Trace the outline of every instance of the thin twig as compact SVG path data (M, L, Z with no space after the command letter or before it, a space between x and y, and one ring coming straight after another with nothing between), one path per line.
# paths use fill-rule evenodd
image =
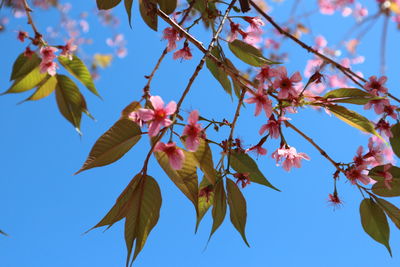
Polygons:
M42 37L41 39L42 36L38 30L31 15L31 14L33 11L29 6L27 0L23 0L22 2L23 2L24 9L27 16L28 22L28 24L30 24L35 34L35 38L39 38L43 43Z
M386 51L387 35L388 27L389 17L387 14L384 19L383 27L382 31L381 42L380 59L381 57L380 71L381 75L383 75L385 74L386 66Z

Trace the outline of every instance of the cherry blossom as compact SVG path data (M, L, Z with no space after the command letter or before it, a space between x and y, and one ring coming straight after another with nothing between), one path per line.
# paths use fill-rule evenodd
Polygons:
M247 16L243 17L245 21L247 21L254 32L255 31L262 32L261 26L264 26L265 24L261 18L256 16L257 17L252 17Z
M237 184L241 183L241 187L244 188L251 183L250 180L249 173L236 173L232 175L237 179L236 184L239 185Z
M387 92L387 88L383 86L386 81L387 81L387 77L386 76L382 76L378 80L376 76L371 76L370 78L369 76L369 80L366 84L365 82L364 89L366 90L370 93L374 95L378 96L381 94L386 94Z
M376 125L375 128L376 129L382 134L387 135L385 136L389 138L393 137L391 130L391 126L386 120L382 119L380 119Z
M149 136L156 136L159 132L161 127L167 127L171 125L172 121L168 117L173 114L176 110L176 103L173 101L169 102L165 108L164 103L160 96L151 96L150 101L154 109L142 109L144 108L138 110L140 119L145 122L149 123Z
M176 41L182 40L181 39L181 38L178 32L178 31L171 27L170 27L163 29L163 36L162 38L168 41L167 50L169 52L175 49L176 49Z
M71 40L67 41L67 44L61 47L62 51L60 54L62 56L68 57L71 61L72 59L72 52L74 52L77 48L77 46L73 44L74 40L73 39L69 39Z
M22 42L23 42L26 40L24 39L29 37L29 36L27 32L23 31L19 31L17 37L18 40Z
M50 61L42 61L39 66L41 74L47 72L49 75L54 76L56 73L56 69L58 68L58 64L56 62Z
M342 204L342 202L338 196L338 195L335 191L333 194L329 194L328 197L328 202L332 204L335 207L341 206Z
M288 147L284 148L280 148L273 152L271 156L276 160L278 166L283 159L282 167L287 171L290 171L292 167L295 167L300 168L301 166L301 160L303 159L310 160L309 156L307 154L303 153L297 153L296 149L293 147Z
M273 84L274 88L276 89L280 88L281 89L278 94L278 98L283 99L290 98L288 97L293 97L293 98L297 97L298 93L294 86L294 83L297 83L301 81L301 76L299 72L295 72L290 78L287 76L287 72L286 68L284 66L277 68L277 77L275 80Z
M166 144L162 142L158 142L154 147L154 151L156 152L160 151L165 153L168 158L170 164L173 169L177 170L181 169L185 158L184 152L179 148L177 147L175 142L170 142Z
M271 137L276 139L279 138L280 134L280 125L282 121L287 120L289 119L284 117L279 117L279 119L277 121L273 115L269 118L267 124L262 125L262 126L259 131L260 136L261 135L264 134L265 131L268 131Z
M58 50L57 48L50 46L45 46L40 49L40 53L42 57L42 61L45 62L49 62L53 61L56 57L55 52L59 51Z
M254 96L251 97L244 100L244 102L251 104L256 104L255 116L258 116L261 112L262 108L263 109L267 117L271 116L272 112L272 102L268 97L264 89L259 88L255 94L254 92Z
M201 125L197 123L199 118L199 114L197 110L195 110L190 113L188 120L188 123L184 128L183 132L182 137L185 137L185 145L188 150L192 152L196 151L198 147L200 142L200 138L203 134Z
M370 178L367 174L366 166L365 165L361 165L359 166L353 166L347 170L345 172L345 176L349 179L352 184L357 184L358 181L364 184L364 185L368 185L370 182Z
M27 46L24 52L24 56L30 58L34 53L35 52L31 50L29 46Z
M181 49L175 52L174 51L173 58L175 60L180 58L188 60L192 59L192 56L191 51L187 43L185 43L184 47Z
M254 152L258 155L265 155L267 154L267 150L264 148L263 148L261 144L258 144L254 146L245 150L246 154L248 152Z

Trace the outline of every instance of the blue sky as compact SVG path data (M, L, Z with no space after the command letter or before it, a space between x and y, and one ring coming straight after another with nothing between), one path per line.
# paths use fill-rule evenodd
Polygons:
M102 228L83 234L104 216L133 176L141 169L149 141L144 138L124 157L112 165L87 171L75 176L97 138L119 118L121 110L132 101L139 99L146 81L144 76L149 74L166 44L161 38L161 33L149 30L141 21L135 2L132 31L128 26L123 7L115 8L115 14L121 18L120 30L124 33L128 43L129 54L124 60L114 60L111 67L101 73L101 79L95 84L104 100L100 100L83 89L90 110L97 120L83 119L82 128L83 136L79 137L69 123L62 118L55 103L54 95L35 103L15 105L30 94L0 96L0 121L3 129L0 135L0 206L1 212L0 227L11 237L0 237L0 266L11 267L124 266L126 254L122 221L103 233ZM160 219L134 266L169 267L206 266L400 266L400 235L391 222L391 244L394 257L390 258L384 246L373 241L362 229L358 209L362 197L356 189L342 178L339 184L339 192L344 201L343 207L335 210L327 204L327 195L333 191L332 178L333 168L316 150L289 129L285 129L286 140L300 152L306 152L313 160L303 163L302 169L293 169L289 174L276 165L269 155L279 146L277 141L267 143L268 156L258 160L259 167L270 181L283 191L277 192L253 183L242 191L247 198L248 216L246 231L251 248L247 248L231 224L228 216L205 250L211 225L210 213L206 215L197 234L194 234L195 213L191 203L175 187L154 160L150 160L149 173L160 183L163 199ZM307 109L291 116L294 124L305 131L338 161L350 161L359 145L366 145L368 137L333 117ZM232 119L235 105L205 68L200 74L183 106L184 110L199 109L201 114L207 117ZM169 53L152 84L152 93L163 97L164 101L177 100L201 57L200 53L193 48L193 60L184 62L174 61ZM0 35L2 50L2 63L0 67L0 84L3 92L9 85L10 65L25 47L16 41L14 29L29 29L22 18L10 22L9 31ZM314 34L323 33L332 44L338 42L342 35L337 33L352 26L354 19L343 19L339 16L323 17L318 15L309 20ZM381 20L365 38L359 50L368 60L359 68L368 76L379 72L379 34L382 24ZM388 60L388 87L398 96L399 65L396 47L400 40L393 23L389 28ZM236 133L248 145L256 143L262 119L253 117L254 107L248 107L243 112ZM91 29L89 34L95 41L94 45L86 47L87 51L109 52L104 40L112 33L96 25L97 19L91 14ZM289 41L284 46L292 56L285 65L290 71L303 70L306 62L311 56ZM279 21L285 21L293 0L275 7L272 15ZM56 21L56 13L36 13L35 17L41 30L51 21ZM77 14L82 10L93 10L94 2L74 4L73 12ZM209 36L201 31L194 31L205 44ZM299 6L310 11L315 4ZM400 205L400 200L390 199L393 203ZM311 43L311 38L305 37L306 42ZM166 26L160 23L161 30Z

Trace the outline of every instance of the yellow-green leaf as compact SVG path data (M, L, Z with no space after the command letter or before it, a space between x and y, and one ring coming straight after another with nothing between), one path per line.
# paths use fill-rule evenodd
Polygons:
M10 80L15 80L22 77L26 75L30 72L35 68L38 67L41 61L39 57L38 57L36 53L32 54L30 57L26 57L22 52L15 61L13 65Z
M360 205L360 213L362 226L366 233L376 241L384 245L392 256L391 251L389 243L390 231L386 216L382 209L371 199L364 199Z
M91 92L100 97L99 93L95 87L92 77L86 65L76 56L74 54L71 60L67 57L62 56L58 57L58 59L61 65L71 74L75 77L87 87Z
M197 161L191 153L184 151L185 159L182 166L181 170L175 170L171 168L167 155L163 152L155 152L154 154L158 162L162 168L168 176L174 183L184 194L193 204L196 210L196 214L198 214L198 185L197 166L196 168Z
M229 43L229 47L233 54L241 60L246 63L253 66L257 67L261 67L265 65L277 64L281 64L278 62L276 62L268 59L263 56L261 51L255 47L240 40L237 39Z
M15 80L11 87L5 92L2 94L13 93L19 93L27 91L32 89L39 85L48 75L46 71L46 73L41 73L39 67L37 67L32 70L26 75L22 77Z
M198 208L198 213L196 221L195 233L196 231L197 233L198 227L202 219L209 209L213 202L214 196L214 191L213 187L205 177L204 176L199 186ZM202 196L201 192L205 192Z
M375 130L374 126L368 119L361 115L342 106L336 105L327 106L327 108L337 117L353 127L354 127L364 132L373 134L381 138L380 136Z
M398 179L393 179L393 180L389 182L390 186L390 190L387 186L384 182L385 181L379 181L372 186L372 192L380 196L387 197L393 197L400 196L400 180Z
M214 77L221 85L224 89L229 95L232 95L232 88L231 83L225 71L221 70L211 59L207 58L206 61L206 65L209 70ZM218 47L214 47L212 51L212 54L217 58L221 60L220 52Z
M372 100L381 99L381 97L377 97L357 88L341 88L333 90L332 90L328 92L324 95L324 98L328 99L332 102L339 103L349 103L353 104L364 105L368 103L368 102Z
M212 153L210 148L208 142L201 138L200 143L196 152L191 152L196 160L197 164L196 164L202 171L210 184L215 184L216 176L216 170L214 169L214 165L212 157Z
M91 168L98 167L110 164L116 161L122 157L126 153L140 140L142 132L139 126L134 122L128 119L121 119L116 122L113 126L98 139L91 150L87 159L80 170L75 173L77 174L83 171Z
M83 97L75 83L68 77L64 75L56 75L57 80L56 93L56 98L59 109L61 113L76 129L80 134L80 125L82 114L83 101Z
M248 154L239 152L233 151L230 156L230 163L232 167L236 172L241 173L248 173L250 178L250 181L253 182L267 186L275 190L280 191L280 190L273 186L265 177L261 172L258 167L256 163Z
M230 218L232 223L237 230L241 235L246 245L250 247L245 235L245 228L247 217L247 212L246 201L240 190L234 182L230 179L226 179L228 205L230 210Z
M50 76L45 82L41 84L31 96L24 101L34 101L39 100L48 96L56 89L57 83L57 78L54 76Z
M212 236L222 223L224 220L226 213L227 206L226 199L226 193L225 193L223 180L219 180L221 181L217 182L214 188L214 193L213 206L212 213L213 223L209 239L210 240Z

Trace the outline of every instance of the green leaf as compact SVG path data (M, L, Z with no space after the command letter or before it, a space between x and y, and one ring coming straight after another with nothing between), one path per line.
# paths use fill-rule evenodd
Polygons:
M381 175L383 175L384 167L384 165L380 165L375 167L369 171L368 176L377 181L383 181L386 179ZM400 168L396 167L397 166L393 166L388 170L392 175L393 179L400 179Z
M39 85L48 75L46 71L46 73L41 73L39 67L36 67L26 75L14 81L12 85L6 92L2 93L2 95L10 93L19 93L27 91L32 89Z
M374 198L379 206L380 206L389 217L396 226L399 230L400 228L400 209L395 206L391 203L385 200L374 196Z
M324 98L328 99L332 102L339 103L349 103L353 104L364 105L368 103L368 102L372 100L381 99L381 97L377 97L357 88L340 88L327 92L324 97Z
M116 161L122 157L126 153L140 140L142 132L139 126L134 122L128 119L122 119L118 121L98 139L91 150L87 159L79 171L74 174L77 174L83 171L91 168L98 167L110 164Z
M140 13L144 22L152 29L157 32L158 19L157 12L156 14L157 7L156 3L150 0L139 0L139 5Z
M26 57L22 52L15 61L12 68L12 72L11 74L10 81L15 80L19 78L21 78L26 75L30 72L35 68L39 66L41 60L37 55L36 53L32 54L30 57Z
M128 251L127 260L127 266L130 260L134 241L135 243L135 247L134 254L132 258L132 262L134 261L146 243L147 238L151 231L158 222L160 210L162 202L161 194L159 186L152 176L147 176L141 181L139 181L131 199L128 212L126 216L125 227L125 239Z
M54 76L50 76L45 82L40 85L37 89L30 97L23 101L34 101L39 100L48 96L56 89L57 83L57 78Z
M390 231L386 216L382 209L371 199L364 199L360 205L360 210L361 222L364 229L366 233L376 241L384 245L388 250L391 256L392 255L389 243Z
M195 1L194 5L192 6L197 10L202 14L205 13L207 5L207 0L187 0L188 4L192 3L191 2L191 1Z
M214 196L213 187L204 176L199 186L198 208L198 213L196 221L195 233L196 231L197 233L198 227L202 219L209 209L213 202ZM208 197L206 194L202 195L199 193L203 191L201 190L208 190L210 191Z
M193 204L196 210L196 214L198 214L198 183L197 170L196 166L197 162L193 155L184 150L185 159L182 166L181 170L175 170L171 168L167 155L163 152L154 152L155 157L162 168L168 176L174 183Z
M131 113L137 110L142 107L141 106L140 103L136 101L133 101L122 110L121 115L121 119L124 118L128 118Z
M233 83L233 87L236 97L239 99L241 95L242 89L242 85L239 85L241 84L237 82L236 78L231 75L232 83ZM239 71L236 68L233 64L229 59L225 58L225 62L229 68L233 70L236 73L240 75Z
M393 126L392 126L391 130L393 137L390 138L390 143L394 153L400 158L400 123L398 123Z
M327 108L337 117L353 127L354 127L364 132L369 133L370 133L379 137L382 138L379 134L375 131L374 126L368 119L361 115L342 106L336 105L327 106Z
M277 191L281 191L280 190L273 186L264 176L259 169L256 163L248 154L239 152L233 151L230 156L230 163L232 167L236 172L241 173L249 173L249 175L251 182L253 182L267 186Z
M103 10L105 10L110 9L118 5L121 1L122 0L96 0L98 9Z
M214 168L214 162L213 164L212 154L211 150L207 141L201 138L200 139L200 143L197 150L195 152L191 152L196 160L197 164L196 164L202 171L210 184L215 184L216 176L216 172Z
M213 206L212 213L213 223L209 239L210 240L212 236L222 223L224 220L226 213L227 206L226 197L226 193L225 193L223 180L219 180L221 181L217 182L214 188L214 193Z
M124 3L126 11L128 16L128 20L130 27L132 27L131 20L132 6L133 0L124 0Z
M95 87L92 77L87 67L86 66L77 56L73 55L72 60L71 60L67 57L62 56L58 57L58 59L60 63L68 72L79 80L84 85L94 94L100 97L99 93L98 92Z
M230 210L230 218L232 223L237 230L241 235L244 241L248 247L250 247L245 235L245 228L247 217L247 212L246 201L240 190L234 182L230 179L226 179L227 183L227 189L228 203Z
M229 95L232 95L232 88L231 83L225 71L221 70L211 59L207 58L206 61L206 65L209 70L211 73ZM214 47L212 51L212 54L217 58L222 61L222 59L220 55L220 52L218 47Z
M161 10L167 14L169 15L169 14L173 13L177 6L177 0L158 0L158 4L159 4Z
M68 77L64 75L56 75L57 81L56 94L56 98L59 109L61 113L76 129L80 134L80 124L82 115L83 97L75 83Z
M400 196L400 180L398 179L393 179L390 183L390 185L391 189L389 189L383 181L380 181L376 183L372 186L372 192L380 196L387 197L393 197Z
M229 47L233 54L241 60L246 63L253 66L260 67L266 65L276 64L280 64L280 63L272 61L268 59L263 56L261 51L255 47L237 39L229 43Z

